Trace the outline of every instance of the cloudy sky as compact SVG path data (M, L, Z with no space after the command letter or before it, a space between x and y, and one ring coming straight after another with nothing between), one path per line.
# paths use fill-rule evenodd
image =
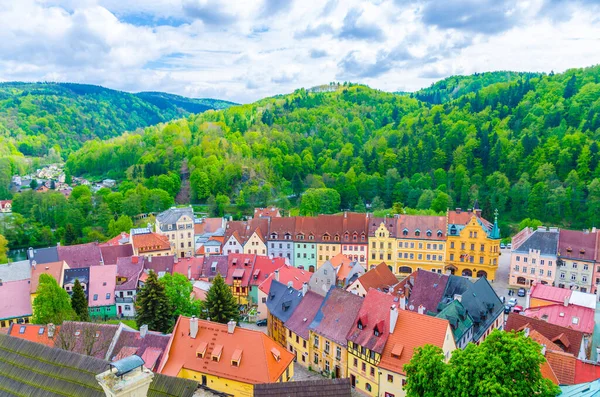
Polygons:
M244 102L333 81L361 82L386 91L413 91L449 75L499 70L558 72L570 68L600 63L600 0L297 0L0 0L0 81L67 81L96 84L127 91L164 91L194 97L212 97Z

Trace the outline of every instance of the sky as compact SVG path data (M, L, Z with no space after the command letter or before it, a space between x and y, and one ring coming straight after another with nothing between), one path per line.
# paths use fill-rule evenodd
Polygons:
M246 103L265 97L336 81L362 83L386 91L415 91L447 76L498 70L556 72L600 63L600 0L252 0L0 0L0 81L62 81L95 84L126 91L163 91L191 97L210 97Z

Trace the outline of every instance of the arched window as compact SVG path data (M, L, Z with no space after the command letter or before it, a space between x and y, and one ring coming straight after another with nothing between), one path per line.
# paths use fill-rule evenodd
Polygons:
M408 229L405 228L403 231L403 235L406 236L408 235Z
M366 383L366 387L365 385L367 391L370 392L371 392L371 388L372 389L370 384L368 383Z
M420 231L418 228L415 232L415 236L419 237L420 235Z
M426 234L429 238L430 236L431 238L432 234L431 230L427 230Z

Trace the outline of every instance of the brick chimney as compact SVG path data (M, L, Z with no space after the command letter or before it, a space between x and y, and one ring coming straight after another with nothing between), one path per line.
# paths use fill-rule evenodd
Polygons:
M194 339L196 338L198 331L198 319L194 316L192 316L190 320L190 337Z
M400 309L402 310L406 310L406 298L404 293L402 293L399 295L399 299Z

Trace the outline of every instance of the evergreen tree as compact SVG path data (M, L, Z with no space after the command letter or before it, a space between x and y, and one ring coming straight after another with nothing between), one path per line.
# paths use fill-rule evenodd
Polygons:
M146 323L149 329L165 333L169 332L173 324L172 321L171 310L168 299L165 293L165 288L163 284L159 282L158 278L155 272L151 270L148 276L146 283L137 296L136 305L136 323L139 328Z
M71 306L76 314L80 322L81 321L87 322L91 320L90 319L88 309L88 301L86 297L82 286L78 279L76 278L71 299Z
M39 278L39 284L36 292L37 295L33 303L33 323L38 324L44 324L53 323L57 325L62 324L63 321L72 320L77 317L71 306L70 298L68 294L57 282L53 277L47 274L41 274Z
M33 191L34 190L38 187L38 184L36 179L32 179L30 183L30 187Z
M206 310L202 312L201 317L213 321L225 324L231 320L237 321L239 318L239 312L238 305L228 285L226 285L224 280L219 273L217 274L207 294L204 306Z
M65 230L64 241L65 245L71 245L75 243L77 239L77 235L75 229L72 224L71 225L70 223L66 225Z

